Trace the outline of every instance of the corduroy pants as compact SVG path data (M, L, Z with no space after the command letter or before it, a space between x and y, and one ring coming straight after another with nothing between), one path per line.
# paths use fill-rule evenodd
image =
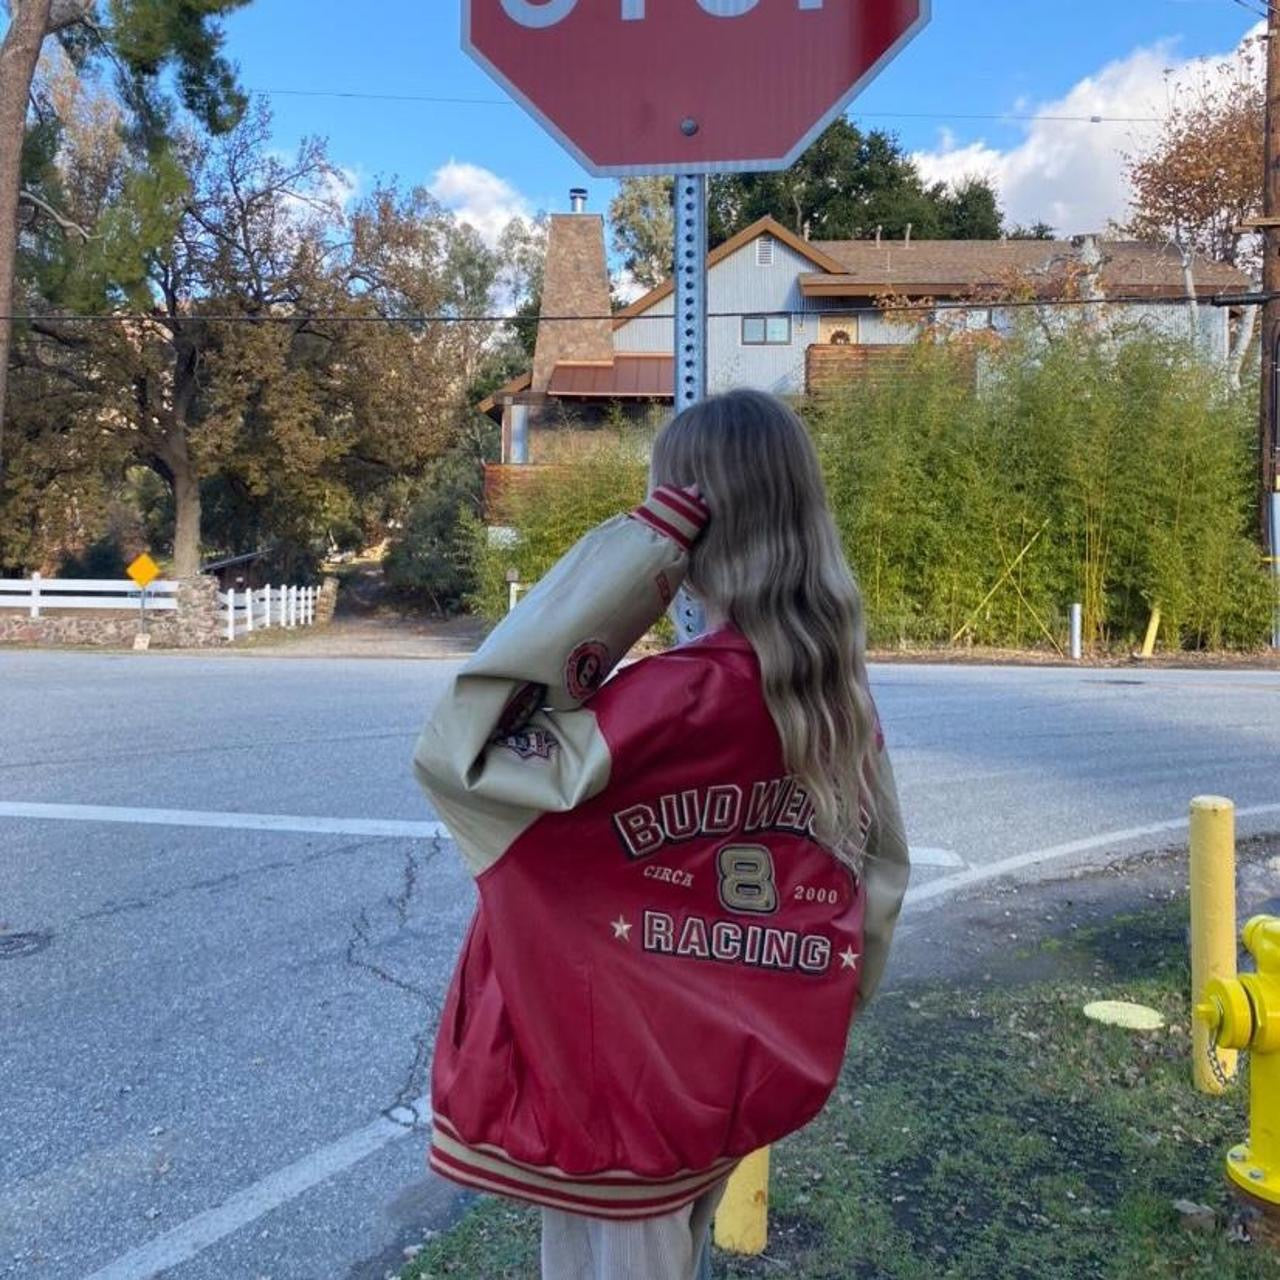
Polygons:
M542 1213L541 1271L543 1280L702 1280L709 1276L710 1228L715 1211L725 1191L723 1181L687 1207L659 1217L634 1221L596 1219L543 1208Z

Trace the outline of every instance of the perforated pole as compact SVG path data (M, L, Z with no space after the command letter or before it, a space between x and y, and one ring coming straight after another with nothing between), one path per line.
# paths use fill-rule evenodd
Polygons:
M706 267L707 240L706 179L702 174L682 174L675 178L676 219L675 270L676 285L675 298L675 408L679 412L705 397L707 386L707 290Z
M707 390L707 251L706 178L700 174L682 174L675 177L675 238L674 401L677 414L704 398ZM707 629L703 605L684 588L677 595L673 611L679 642L688 644Z

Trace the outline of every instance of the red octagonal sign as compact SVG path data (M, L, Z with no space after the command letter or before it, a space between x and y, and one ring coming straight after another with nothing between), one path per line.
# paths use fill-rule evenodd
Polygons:
M927 21L930 0L463 0L463 46L597 176L777 169L790 165L857 93Z

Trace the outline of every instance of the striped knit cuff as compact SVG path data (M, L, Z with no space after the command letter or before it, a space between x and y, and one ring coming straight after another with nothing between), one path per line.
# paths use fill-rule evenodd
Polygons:
M632 518L639 520L673 540L687 553L699 537L710 518L710 510L701 498L668 486L660 486L638 507L631 513Z

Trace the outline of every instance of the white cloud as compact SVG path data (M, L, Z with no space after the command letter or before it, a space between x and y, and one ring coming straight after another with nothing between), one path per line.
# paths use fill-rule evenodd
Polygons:
M430 193L460 221L471 225L489 246L495 245L503 229L515 217L529 219L534 215L530 203L515 187L495 173L478 165L451 160L436 171L429 184Z
M641 284L627 268L622 267L615 272L612 278L612 291L615 297L625 305L635 301L649 291L647 286Z
M335 166L304 191L287 193L283 197L283 204L300 227L334 210L346 212L361 190L362 182L358 170L349 167ZM283 165L291 165L297 157L284 152L276 152L275 157Z
M1064 97L1052 102L1018 105L1016 112L1039 117L1026 125L1024 141L1005 151L980 140L961 145L950 130L942 130L936 149L915 153L915 158L927 180L952 183L970 176L986 176L996 184L1009 224L1046 221L1062 236L1104 230L1109 220L1127 217L1128 199L1124 154L1142 151L1158 135L1158 124L1069 123L1049 116L1161 117L1179 92L1232 73L1223 66L1235 54L1179 60L1168 42L1139 49L1078 82ZM1266 28L1260 23L1244 39L1250 41Z
M359 173L354 168L338 166L334 168L327 176L323 184L324 198L331 201L346 211L361 191L362 183Z

